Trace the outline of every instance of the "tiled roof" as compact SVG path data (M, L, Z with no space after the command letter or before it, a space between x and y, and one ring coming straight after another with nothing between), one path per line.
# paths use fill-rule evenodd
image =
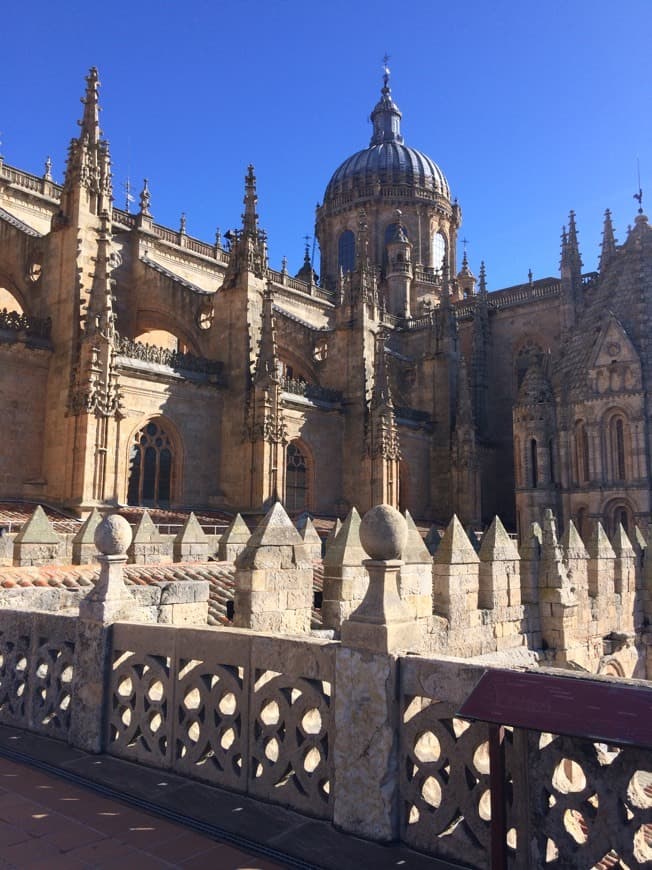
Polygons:
M0 526L5 525L11 526L12 531L17 531L32 515L38 502L17 501L7 500L0 502ZM76 533L81 526L81 521L75 518L67 516L62 512L50 506L42 505L44 511L49 520L53 525L55 531L61 534L70 532Z
M127 585L140 586L154 586L175 581L207 581L209 585L208 624L213 626L230 625L232 612L229 603L233 602L235 589L235 568L232 562L210 562L197 563L175 563L156 565L125 565L124 572ZM99 575L99 564L81 565L48 565L40 567L0 567L0 588L30 587L39 588L60 588L83 592L96 583ZM315 592L321 593L323 586L323 568L320 561L313 566L313 580ZM321 616L318 609L313 608L313 625L321 628Z
M186 289L188 289L197 294L203 296L214 295L213 291L209 291L202 288L181 277L145 255L141 255L140 259L145 265L175 282Z
M0 218L27 235L34 237L42 237L41 233L26 224L21 220L4 209L0 207Z
M641 288L649 286L652 279L652 230L645 219L637 224L625 243L619 247L617 255L596 286L587 288L585 295L585 307L575 328L553 363L553 383L558 387L569 389L573 399L585 398L588 394L587 374L596 342L600 336L605 316L612 312L621 325L639 353L649 347L649 338L647 328L647 307Z

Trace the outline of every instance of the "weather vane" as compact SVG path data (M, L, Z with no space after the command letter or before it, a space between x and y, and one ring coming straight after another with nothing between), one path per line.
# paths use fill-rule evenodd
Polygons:
M637 157L637 168L638 188L638 192L633 195L633 198L637 200L639 204L638 213L643 215L642 201L643 197L643 193L641 185L640 176L640 161Z
M383 58L383 69L384 73L383 77L384 81L384 84L387 88L390 73L390 69L388 65L390 58L389 54L386 51Z

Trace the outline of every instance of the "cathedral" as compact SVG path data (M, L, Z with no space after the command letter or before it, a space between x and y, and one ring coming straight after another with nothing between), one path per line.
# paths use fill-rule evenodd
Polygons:
M495 514L519 534L551 507L562 525L572 518L585 539L598 519L610 533L647 526L650 503L652 337L652 231L641 208L621 245L606 212L599 272L583 273L574 213L562 235L561 275L489 292L483 265L477 278L457 251L462 212L439 165L404 141L387 71L372 116L371 142L335 169L315 215L321 274L317 274L308 252L297 276L269 266L265 231L258 222L255 168L249 165L244 182L244 207L240 226L209 243L201 240L155 222L147 181L142 188L137 214L114 207L109 144L99 128L99 78L89 70L78 136L71 140L63 185L54 182L49 162L40 176L0 162L0 406L3 412L3 448L0 454L0 497L42 501L85 515L94 508L134 505L257 512L279 499L292 515L305 511L333 516L387 502L427 522L446 523L455 512L466 527L484 528Z

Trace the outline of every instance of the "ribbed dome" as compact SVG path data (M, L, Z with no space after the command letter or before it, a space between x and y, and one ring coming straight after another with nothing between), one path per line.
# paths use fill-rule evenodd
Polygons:
M392 99L389 84L389 71L386 67L381 98L372 111L371 118L374 128L370 146L356 153L343 162L332 176L326 189L324 198L325 202L354 184L362 188L378 182L384 185L398 185L420 188L450 198L450 190L443 172L430 158L415 149L404 144L400 129L401 112Z
M360 185L373 184L377 179L382 184L399 184L423 188L450 198L450 191L447 180L439 167L427 156L413 148L399 142L395 141L372 145L356 153L343 162L331 177L325 192L324 202L347 187L349 182L356 182Z

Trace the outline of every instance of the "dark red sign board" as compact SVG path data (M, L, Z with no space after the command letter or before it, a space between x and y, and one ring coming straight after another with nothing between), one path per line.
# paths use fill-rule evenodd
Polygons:
M580 737L600 742L652 748L652 688L577 678L544 674L488 670L484 674L459 711L459 717L563 735Z

